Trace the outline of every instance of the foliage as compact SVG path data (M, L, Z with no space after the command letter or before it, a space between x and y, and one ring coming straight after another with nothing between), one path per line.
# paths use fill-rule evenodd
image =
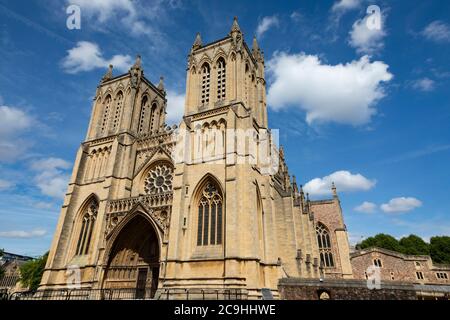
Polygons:
M356 245L356 249L364 249L372 247L377 247L386 249L409 255L430 255L434 263L441 263L450 264L450 236L439 236L431 237L430 243L425 242L421 237L412 234L397 241L394 237L386 234L378 234L364 240Z
M431 237L430 242L430 254L433 261L437 263L443 263L450 264L450 237L448 236L434 236L436 237Z
M371 247L377 247L386 249L394 251L401 252L401 247L398 240L391 236L386 234L378 234L373 237L370 237L364 240L355 247L358 249L363 249Z
M20 281L23 285L27 287L31 290L36 290L39 286L44 270L48 255L48 251L47 253L43 255L43 256L33 260L27 262L20 267L21 278Z
M423 240L422 238L412 234L407 237L404 237L400 239L399 243L401 247L401 252L405 254L414 255L430 255L430 245Z

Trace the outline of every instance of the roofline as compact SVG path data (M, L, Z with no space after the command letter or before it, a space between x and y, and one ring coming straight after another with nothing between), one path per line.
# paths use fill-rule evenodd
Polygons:
M223 41L224 42L227 40L232 40L232 39L231 35L227 35L226 37L219 39L201 46L201 47L193 51L194 53L198 53L203 51L202 50L207 48L210 46L214 45ZM255 66L258 67L258 64L246 42L244 38L243 41L243 45Z
M166 100L166 96L147 78L143 75L142 75L141 79L148 85L162 98ZM101 86L120 79L123 78L127 78L125 77L130 76L130 73L128 72L116 76L106 81L100 83L99 86Z
M9 255L13 256L17 258L21 258L34 259L33 257L17 254L5 251L4 250L2 258L3 256L4 258L6 254Z
M310 200L310 203L313 204L318 204L329 203L333 203L334 201L334 199L323 199L321 200Z
M401 253L391 250L378 247L368 247L370 248L362 249L358 250L350 254L350 258L363 255L374 252L380 252L388 255L395 256L399 257L406 260L415 260L413 259L422 260L424 259L427 260L432 258L428 255L409 255Z

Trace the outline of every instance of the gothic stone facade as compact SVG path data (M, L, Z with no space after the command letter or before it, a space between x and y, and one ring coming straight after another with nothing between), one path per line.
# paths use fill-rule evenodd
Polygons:
M278 297L278 280L285 277L346 279L352 277L347 234L335 188L332 200L310 201L289 174L282 149L275 148L268 130L263 53L254 38L252 48L248 47L235 18L229 35L204 46L198 34L188 56L184 117L179 126L167 127L165 121L167 99L162 79L158 85L152 84L144 75L139 56L128 73L113 78L111 66L97 88L87 135L78 152L41 285L41 289L66 288L70 282L68 268L79 267L81 272L81 287L86 288L151 288L150 296L163 297L165 292L188 289L241 289L248 298L261 298L261 288L269 288ZM238 131L247 132L275 161L277 170L267 173L264 165L245 143L229 134ZM185 154L181 159L173 160L178 151Z

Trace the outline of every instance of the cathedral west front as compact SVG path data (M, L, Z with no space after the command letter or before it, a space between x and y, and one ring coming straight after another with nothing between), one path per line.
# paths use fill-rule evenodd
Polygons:
M131 289L137 298L172 299L214 291L223 297L231 292L239 292L239 298L260 299L265 291L276 298L280 296L278 286L280 280L286 278L319 279L353 279L347 232L336 188L332 187L332 198L316 201L311 201L289 173L282 146L278 147L268 123L263 53L255 38L250 49L235 18L230 31L225 37L205 44L198 33L188 55L184 115L179 126L168 127L165 121L167 98L162 77L157 85L145 78L139 55L128 73L113 76L111 66L97 87L87 134L78 151L73 171L64 200L40 289L63 289L69 286L69 267L79 270L79 287L89 289Z

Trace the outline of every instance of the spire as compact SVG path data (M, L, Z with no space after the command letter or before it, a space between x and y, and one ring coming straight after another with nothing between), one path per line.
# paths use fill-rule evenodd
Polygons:
M131 80L130 78L132 88L137 88L140 82L140 80L143 75L143 70L141 67L141 56L138 54L136 57L136 59L134 65L130 68L129 72L131 76Z
M279 153L280 159L281 157L284 161L284 149L282 145L281 145L279 149Z
M260 50L259 47L256 37L256 36L253 37L253 41L252 48L253 52L256 52Z
M134 64L132 68L134 69L138 69L141 68L141 56L138 54L136 57L135 63Z
M292 183L295 197L299 196L298 195L298 190L299 192L298 187L296 182L296 178L294 174L293 176L293 181Z
M256 36L254 36L253 39L252 50L252 54L255 59L260 62L263 62L264 60L263 53L260 49L259 45L257 41Z
M161 75L159 83L157 87L160 91L165 91L164 86L164 77L162 76Z
M332 189L333 198L337 198L338 197L337 194L336 187L334 182L332 182L331 191Z
M233 20L233 23L231 29L230 34L237 32L241 32L240 28L237 21L237 17L235 16Z
M200 33L198 32L196 36L195 40L192 46L192 50L195 50L201 47L202 45L202 41Z
M304 192L303 189L303 185L300 185L300 197L302 202L306 201L305 200Z
M112 74L113 66L114 65L110 64L106 73L102 78L102 82L104 82L111 79L112 78Z

